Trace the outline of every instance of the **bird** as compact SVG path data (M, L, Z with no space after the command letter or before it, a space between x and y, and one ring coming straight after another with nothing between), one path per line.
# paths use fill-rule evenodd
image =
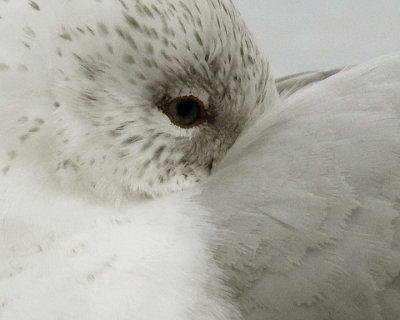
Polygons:
M344 68L306 73L275 80L268 61L230 0L79 0L60 1L52 0L2 0L0 8L0 320L106 319L317 320L397 320L400 314L400 56L396 53Z

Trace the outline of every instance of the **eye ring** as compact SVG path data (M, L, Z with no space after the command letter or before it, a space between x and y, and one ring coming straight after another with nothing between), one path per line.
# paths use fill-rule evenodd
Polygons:
M177 97L161 105L161 109L169 118L171 122L175 125L186 129L195 127L201 125L205 121L207 117L207 113L205 109L204 103L199 99L192 95L187 96L183 96Z

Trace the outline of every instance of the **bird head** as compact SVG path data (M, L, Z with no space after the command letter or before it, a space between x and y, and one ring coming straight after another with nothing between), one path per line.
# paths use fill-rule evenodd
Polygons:
M244 128L276 100L277 92L268 65L231 1L196 0L182 1L174 0L166 1L150 0L145 2L130 0L84 3L79 1L59 9L61 25L55 36L56 50L53 57L54 81L57 172L64 184L89 188L102 197L119 199L129 194L161 195L181 190L203 180L230 148Z

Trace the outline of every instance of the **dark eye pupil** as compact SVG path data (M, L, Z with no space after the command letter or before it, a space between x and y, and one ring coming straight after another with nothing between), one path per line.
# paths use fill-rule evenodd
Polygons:
M195 102L190 100L181 100L177 105L177 114L182 117L186 117L190 115L195 111L197 113L196 111L198 110ZM195 109L197 110L194 110Z

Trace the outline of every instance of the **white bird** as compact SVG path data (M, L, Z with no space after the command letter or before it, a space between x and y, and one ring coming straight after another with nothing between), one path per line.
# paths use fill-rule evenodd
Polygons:
M277 81L280 97L268 65L230 0L148 1L131 0L0 1L0 320L108 319L317 320L397 320L400 316L400 55L396 54L330 73L312 73Z

